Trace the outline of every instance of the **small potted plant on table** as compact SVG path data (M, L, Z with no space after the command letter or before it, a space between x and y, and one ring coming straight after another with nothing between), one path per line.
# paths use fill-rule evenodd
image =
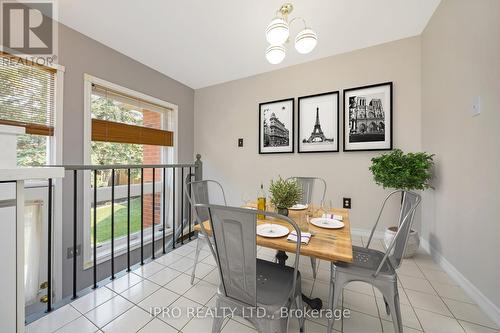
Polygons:
M276 180L272 180L269 188L270 196L271 203L276 207L278 213L282 215L288 216L288 208L293 206L298 203L302 196L302 190L300 186L297 181L293 179L285 180L280 177Z
M430 170L433 165L433 155L423 152L405 154L402 150L397 149L389 153L373 158L370 170L373 174L375 182L385 188L389 188L403 190L425 190L432 187L429 182L432 176ZM412 229L408 241L405 254L407 258L413 256L416 252L419 246L419 237L418 232ZM395 236L399 226L391 226L385 229L384 238L384 242L387 247Z

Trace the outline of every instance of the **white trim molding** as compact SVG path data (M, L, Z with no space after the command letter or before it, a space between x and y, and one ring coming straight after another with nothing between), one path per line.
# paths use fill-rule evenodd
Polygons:
M500 309L485 295L470 281L437 250L433 247L432 247L428 241L422 237L420 237L420 242L422 249L432 256L434 260L476 303L486 314L489 318L499 326L500 326Z
M134 98L140 99L150 103L158 105L167 109L171 112L171 117L164 117L163 121L165 129L172 130L174 138L173 151L164 150L162 154L162 163L178 163L178 105L154 97L119 85L99 78L86 73L84 73L84 125L83 148L83 164L91 164L91 110L92 83L101 86ZM82 249L84 262L83 269L87 269L94 264L91 262L93 251L91 244L90 224L91 218L90 214L93 201L93 197L91 194L91 172L85 170L83 173L83 236ZM109 254L103 253L109 247L103 245L97 249L98 264L110 258ZM125 252L124 244L127 239L120 239L116 245L115 254L118 255ZM98 193L98 199L103 201L103 196L109 195L109 189L101 188ZM151 241L151 231L145 230L144 245ZM144 184L145 194L151 193L152 184ZM156 183L155 192L161 192L163 181ZM117 186L117 194L125 195L124 188ZM169 184L172 180L170 171L167 174L167 184ZM131 185L131 191L137 192L138 185ZM170 186L168 186L167 199L172 195ZM155 239L162 235L155 231ZM169 226L167 222L166 234L169 234ZM162 198L162 202L171 202ZM135 248L135 243L132 242L132 248ZM170 215L166 220L170 222ZM177 197L175 202L179 202ZM172 210L168 210L170 214Z

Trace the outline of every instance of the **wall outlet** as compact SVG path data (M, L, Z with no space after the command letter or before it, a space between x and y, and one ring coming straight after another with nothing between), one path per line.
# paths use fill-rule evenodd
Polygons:
M243 147L243 138L239 138L238 141L238 147Z
M343 198L343 208L346 209L351 209L351 198Z

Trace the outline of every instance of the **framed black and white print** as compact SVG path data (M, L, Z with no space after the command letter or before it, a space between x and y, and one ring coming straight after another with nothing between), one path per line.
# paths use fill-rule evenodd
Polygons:
M294 153L294 137L293 133L294 129L294 98L287 99L269 102L259 104L259 154L288 153Z
M339 91L331 92L314 95L298 97L298 141L297 145L299 153L330 152L339 152Z
M392 82L378 84L348 89L343 91L344 116L343 123L344 151L362 151L385 150L392 150L393 134L392 136L393 109L392 96L393 86Z

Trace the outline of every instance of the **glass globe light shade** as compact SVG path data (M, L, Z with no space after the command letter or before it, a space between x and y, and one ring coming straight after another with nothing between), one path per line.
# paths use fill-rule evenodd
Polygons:
M308 28L305 29L299 32L295 39L295 47L297 51L298 52L302 54L306 54L311 52L315 47L317 44L317 37L316 33L312 30Z
M268 42L272 45L280 45L284 44L287 40L289 36L289 28L288 24L284 19L280 18L274 18L269 24L266 29L266 38Z
M278 64L282 62L286 55L286 51L284 47L281 45L270 45L266 50L265 55L266 53L266 58L270 64Z

